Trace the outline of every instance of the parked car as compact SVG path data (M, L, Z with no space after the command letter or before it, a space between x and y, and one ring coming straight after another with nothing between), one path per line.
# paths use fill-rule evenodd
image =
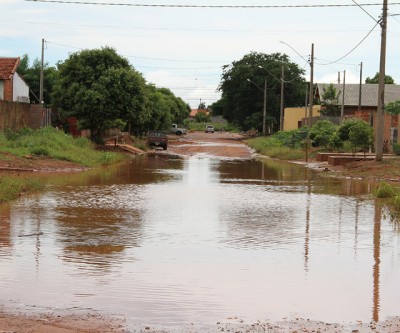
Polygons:
M185 128L181 128L177 126L179 125L175 124L172 124L172 127L170 129L170 133L178 135L178 136L187 134L187 129Z
M205 132L206 133L210 133L208 132L214 133L215 130L213 125L206 125Z
M163 132L159 131L150 131L147 136L147 145L150 147L161 147L164 149L162 150L167 150L168 144L168 139L167 135Z

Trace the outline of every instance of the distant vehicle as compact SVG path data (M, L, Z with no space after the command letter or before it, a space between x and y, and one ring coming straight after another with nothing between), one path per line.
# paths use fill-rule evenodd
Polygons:
M167 150L168 144L168 139L167 135L163 132L159 131L150 131L147 136L147 145L150 147L161 147L164 149L162 150Z
M214 133L215 130L213 125L207 125L205 129L205 133L210 133L208 132Z
M179 136L182 135L187 134L187 129L185 128L179 128L177 124L172 124L172 126L170 130L170 133L175 134Z

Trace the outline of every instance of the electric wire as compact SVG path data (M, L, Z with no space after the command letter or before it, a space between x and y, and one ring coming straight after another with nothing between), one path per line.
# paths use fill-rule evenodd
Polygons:
M343 56L338 59L334 61L332 61L328 63L320 63L317 65L329 65L337 63L341 60L345 58L361 45L369 36L374 30L379 23L378 21L374 26L368 33L359 43Z
M38 2L47 3L66 4L88 5L109 6L118 6L141 7L151 7L174 8L236 8L240 9L247 8L251 9L268 8L321 8L344 7L369 6L380 6L382 3L369 3L360 5L356 4L319 4L309 5L305 4L301 5L197 5L189 4L191 5L175 4L154 4L132 3L123 3L101 2L78 1L74 0L23 0L29 2ZM391 3L391 5L399 5L400 3Z

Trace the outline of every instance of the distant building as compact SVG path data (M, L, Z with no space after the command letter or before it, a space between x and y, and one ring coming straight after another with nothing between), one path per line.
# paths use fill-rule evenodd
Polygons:
M206 114L208 116L210 113L208 109L191 109L191 111L189 115L189 119L192 120L193 120L193 119L197 114L201 112Z
M22 78L16 71L18 66L20 62L20 57L16 58L0 58L0 100L28 103L30 102L29 97L29 87Z
M372 124L374 128L374 133L376 130L376 121L378 98L378 84L346 84L343 91L343 84L333 84L337 92L340 93L339 98L339 105L343 105L343 115L344 119L353 117L361 119ZM391 143L398 142L398 115L391 115L384 112L384 139ZM385 84L384 104L400 100L400 85L392 84ZM323 89L329 86L329 84L317 84L316 97L323 103ZM343 101L343 94L344 92L344 104ZM361 97L361 104L360 101L360 95Z
M284 109L284 119L283 130L285 131L294 130L302 127L307 125L308 121L308 108L304 107L289 107ZM313 124L319 119L321 106L319 105L313 105Z

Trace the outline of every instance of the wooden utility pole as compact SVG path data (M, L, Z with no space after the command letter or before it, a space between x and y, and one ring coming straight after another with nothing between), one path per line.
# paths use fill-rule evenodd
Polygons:
M280 106L280 131L283 131L284 113L284 65L282 65L281 70L281 87Z
M359 94L358 111L362 110L361 109L362 103L362 82L363 62L361 62L360 65L360 73L359 90Z
M39 97L39 101L43 107L44 100L43 102L43 81L44 73L43 75L44 59L44 40L42 37L42 42L41 59L40 76L40 86Z
M266 136L266 108L267 90L267 80L265 77L264 88L264 94L263 111L263 135Z
M308 123L309 129L307 134L306 145L306 154L305 159L307 163L308 161L308 149L310 142L309 136L310 134L310 129L312 125L313 107L313 96L314 98L313 89L313 85L314 65L314 44L312 44L311 52L310 67L310 79L309 106L309 112Z
M343 74L343 78L342 93L342 97L341 114L341 121L343 121L344 115L345 98L345 85L346 75L346 71L344 70Z
M377 121L375 137L375 161L379 162L383 160L383 141L384 119L384 104L385 82L386 43L387 22L388 0L383 0L383 11L381 23L381 43L380 62L379 79L378 98L377 117Z
M314 44L312 44L311 52L310 67L310 85L309 104L309 124L310 128L312 126L313 106L313 96L314 98L313 89L313 85L314 65Z

